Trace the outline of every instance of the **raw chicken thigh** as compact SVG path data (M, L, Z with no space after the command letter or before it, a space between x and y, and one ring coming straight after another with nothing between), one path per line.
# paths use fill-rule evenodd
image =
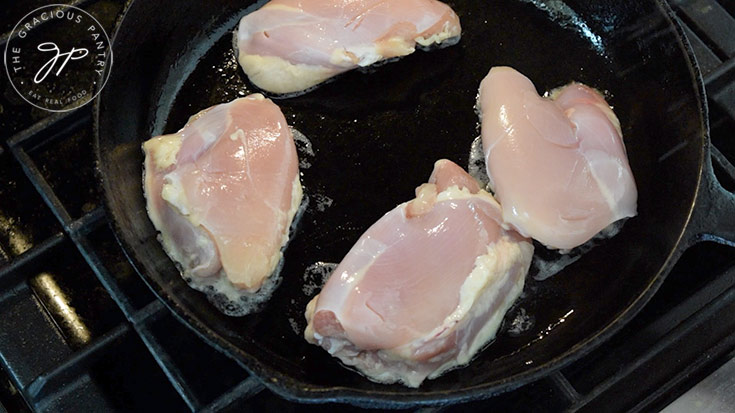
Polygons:
M374 381L385 383L401 382L412 387L418 387L426 377L434 378L450 368L468 363L473 356L494 337L505 313L521 292L533 253L533 245L515 232L501 228L501 208L490 194L479 189L477 182L453 162L442 160L437 162L429 183L416 188L416 198L391 210L366 231L335 270L321 292L307 305L305 338L311 343L319 345L346 364L356 368Z
M503 208L503 219L525 236L534 238L549 247L564 250L579 246L616 221L636 215L637 191L624 146L619 121L608 104L598 92L582 84L573 83L555 91L549 99L540 97L531 81L514 69L507 67L494 67L481 83L478 103L481 111L483 144L491 187Z
M281 250L289 239L289 228L302 199L297 155L291 132L279 108L261 95L255 94L207 109L192 117L183 129L176 133L152 138L143 145L146 156L144 186L149 217L160 234L160 240L166 252L177 264L190 285L211 295L221 309L231 315L241 315L252 310L249 299L261 300L268 297L248 297L248 293L257 292L278 268L282 255Z
M459 38L461 31L458 17L450 7L436 0L272 0L258 10L243 17L235 34L234 47L240 64L252 83L266 91L283 94L303 91L341 73L355 68L368 66L380 61L413 53L417 45L454 44Z

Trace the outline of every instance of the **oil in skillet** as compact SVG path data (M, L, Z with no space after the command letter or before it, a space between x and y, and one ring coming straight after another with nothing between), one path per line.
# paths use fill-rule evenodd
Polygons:
M377 68L369 74L353 72L300 97L277 100L290 124L310 138L315 156L309 159L310 168L302 170L302 179L312 203L300 223L299 232L285 253L282 283L263 311L248 324L248 336L260 337L279 354L290 355L300 364L304 353L313 354L300 334L294 333L287 319L292 318L303 331L303 311L309 299L302 291L304 269L317 261L339 261L364 231L384 213L412 196L415 186L428 175L435 160L446 157L462 164L468 161L467 149L477 134L473 105L479 83L492 65L514 65L533 78L544 78L538 87L547 88L566 83L573 79L604 88L615 86L599 83L615 67L576 30L559 30L559 22L549 20L545 12L526 2L503 2L503 7L490 7L482 2L457 0L451 3L462 19L464 34L458 45L428 53L418 52L399 61ZM212 105L257 92L237 66L231 47L231 34L227 33L210 49L184 81L166 115L167 129L177 130L193 113ZM511 353L533 337L532 333L556 322L573 304L566 295L554 290L555 278L542 283L528 278L527 287L545 298L546 309L538 309L531 300L518 303L537 319L529 334L514 338L500 332L494 343L478 357L491 360ZM557 61L581 61L578 73L569 73L569 65L550 65L549 54ZM316 193L329 200L329 207L317 211ZM312 372L310 364L323 361L318 357L309 357L304 368ZM320 364L313 371L325 370Z

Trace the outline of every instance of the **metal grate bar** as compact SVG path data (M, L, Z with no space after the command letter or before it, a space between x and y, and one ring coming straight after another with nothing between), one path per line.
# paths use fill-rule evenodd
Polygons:
M719 67L711 73L707 74L704 78L705 83L708 89L708 94L716 91L717 90L710 91L710 88L718 89L722 87L727 83L725 80L725 76L735 68L735 57L726 61Z
M110 331L76 353L64 362L52 370L43 374L38 377L27 387L26 392L29 404L35 405L41 404L43 399L48 397L54 395L57 389L65 387L65 385L82 375L91 362L98 359L106 349L119 340L126 334L130 332L129 324L123 323Z
M105 218L105 210L101 207L97 207L97 208L86 214L79 219L71 223L68 229L70 233L82 235L86 236L88 234L106 223Z
M711 72L719 66L722 62L720 58L701 40L701 38L679 19L687 37L695 53L696 58L703 75L705 75Z
M165 308L162 302L158 300L154 300L142 309L133 314L130 320L134 325L141 325L141 324L153 322L159 319L164 315L169 314L164 310Z
M682 385L690 377L703 369L712 362L712 354L724 354L735 346L735 335L731 335L719 342L709 351L705 352L693 362L683 368L678 376L668 382L664 385L659 387L633 408L632 407L631 412L645 412L651 410L651 406L664 397L678 386Z
M732 118L735 119L735 57L723 63L717 70L716 70L706 77L705 80L707 87L707 93L710 99Z
M194 412L202 405L167 352L157 341L146 325L165 313L165 307L158 301L154 301L139 312L134 312L126 295L122 292L114 279L109 273L97 255L90 246L85 237L73 233L72 237L79 250L92 269L99 280L122 310L126 318L132 323L133 327L175 390L190 409Z
M649 340L644 337L660 337L643 353L635 358L635 362L622 366L616 375L600 383L575 406L574 410L581 408L622 381L631 376L634 371L644 366L674 343L681 341L689 334L712 318L719 311L728 304L732 304L735 293L735 272L731 271L725 273L685 300L668 312L660 319L630 338L629 342L635 343L639 346L647 345ZM632 351L626 347L619 347L617 351L623 352ZM676 320L685 320L677 324ZM616 357L613 353L610 357Z
M188 384L183 375L171 358L167 351L163 348L147 326L169 312L164 311L165 307L160 301L155 300L132 316L133 327L173 387L192 412L196 411L201 407L201 403L195 393Z
M651 357L640 362L635 368L637 381L645 381L644 387L647 391L635 387L639 384L623 380L617 382L602 396L593 395L585 399L573 410L599 411L621 394L625 394L632 407L625 406L625 411L658 411L656 404L668 404L677 391L677 386L685 385L692 379L690 375L723 357L735 347L735 337L732 333L733 323L730 316L735 309L735 289L730 289L719 297L700 313L694 322L689 322L673 335L662 336L663 346L656 345L656 351L651 351ZM671 352L657 351L666 346L678 348L675 357L671 359ZM648 371L655 371L656 375L649 375Z
M680 12L680 17L687 21L692 30L696 32L713 50L722 60L735 56L735 19L718 3L714 0L674 0L673 3Z
M85 237L88 232L104 218L104 213L100 208L74 222L69 214L24 148L36 143L42 133L39 124L47 123L42 121L11 139L10 146L12 152L21 164L25 173L56 217L98 279L129 321L175 390L190 409L194 412L201 407L200 401L184 379L182 374L163 347L159 344L146 325L154 315L164 314L164 306L159 303L150 305L137 314L128 298L108 271ZM74 118L70 116L56 118L42 128L62 122L71 130L89 122L88 117ZM69 135L63 132L48 138Z
M65 136L74 129L91 122L91 113L89 108L85 106L75 111L55 113L39 121L14 135L8 140L8 144L11 149L14 147L21 147L27 150L32 150L40 144L59 136ZM50 130L59 131L52 134L46 132Z
M16 158L21 164L23 171L32 183L44 201L65 229L71 224L72 219L68 212L38 169L36 165L27 153L20 146L11 146L11 151Z
M713 145L711 147L711 154L713 162L718 169L723 173L724 173L731 183L735 183L735 166L726 158L722 152Z
M75 244L99 280L120 308L125 316L131 323L144 344L175 390L190 409L194 411L199 408L201 404L193 391L184 379L180 371L166 351L157 341L146 325L161 316L167 313L163 304L156 300L139 311L134 311L130 302L89 244L88 240L79 234L71 234Z
M73 233L72 238L77 248L100 282L111 296L111 297L120 308L126 318L132 323L135 310L131 302L119 286L113 276L109 273L97 254L89 244L88 240L77 233Z
M258 380L251 376L229 390L205 407L198 411L201 413L213 413L221 411L233 405L237 401L252 397L262 391L264 388L263 384Z
M45 255L48 251L61 244L64 239L64 233L57 233L39 244L33 247L16 258L7 265L0 268L0 290L4 290L13 286L25 278L24 273L19 269L26 265L41 258L41 256Z
M579 402L583 398L580 394L569 381L564 374L559 371L552 373L549 378L553 385L557 387L560 391L563 396L572 404Z
M142 324L135 328L145 345L153 356L156 362L164 373L176 391L193 413L201 408L202 404L183 376L183 375L171 358L167 351L163 348L153 334L146 325Z

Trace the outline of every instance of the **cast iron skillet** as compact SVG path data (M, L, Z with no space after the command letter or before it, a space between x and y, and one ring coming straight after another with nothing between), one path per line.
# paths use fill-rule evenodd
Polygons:
M386 407L462 401L494 395L546 375L590 351L622 326L650 299L682 252L706 234L720 240L735 240L734 198L717 184L710 164L707 115L703 84L689 46L664 1L568 1L568 8L517 0L494 1L456 0L450 2L460 16L465 34L457 46L414 55L364 73L352 72L302 97L277 101L291 124L310 138L316 156L299 153L311 166L303 169L303 184L311 203L285 256L284 280L264 312L234 319L220 314L203 295L189 288L162 250L146 214L141 184L141 142L154 135L176 131L198 110L256 91L239 71L230 48L232 30L242 15L263 3L218 0L169 2L164 8L157 2L133 1L114 36L115 66L96 107L97 155L108 212L119 240L135 268L173 312L215 347L241 362L273 391L287 398L303 401L340 401ZM523 299L512 309L495 342L466 367L454 370L415 389L374 383L345 368L321 349L302 339L304 306L316 292L303 287L314 278L305 274L306 267L318 261L338 262L368 226L397 204L413 197L413 188L426 180L435 160L446 157L466 166L471 143L478 134L478 120L473 108L479 82L493 65L511 65L530 77L542 92L576 79L607 92L623 126L626 145L639 191L639 216L628 221L619 235L600 244L552 279L542 282L529 279ZM535 320L531 330L512 335L506 325L522 309Z

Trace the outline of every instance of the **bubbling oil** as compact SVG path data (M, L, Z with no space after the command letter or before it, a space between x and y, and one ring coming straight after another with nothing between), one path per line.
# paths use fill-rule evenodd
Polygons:
M308 266L304 271L303 276L302 293L310 300L321 290L335 269L338 265L337 263L321 262L317 262ZM301 336L303 331L294 317L289 317L288 322L292 330L296 335ZM303 318L303 314L304 308L299 307L295 312ZM297 306L297 300L292 298L291 302L292 306Z
M489 176L487 172L485 155L484 154L482 143L482 137L478 136L472 143L470 151L467 170L469 174L479 182L481 187L487 191L492 193L492 189Z
M513 337L518 337L529 331L534 327L535 323L535 317L527 313L526 309L522 307L519 307L511 321L507 316L505 321L510 320L510 325L507 330L507 334ZM511 310L507 313L511 315Z
M312 144L308 137L293 127L289 127L293 137L293 139L299 155L299 169L308 169L312 166L311 159L315 157L315 152Z
M315 292L320 291L326 283L329 278L338 265L337 263L317 262L310 265L304 270L302 292L309 298L313 297Z

